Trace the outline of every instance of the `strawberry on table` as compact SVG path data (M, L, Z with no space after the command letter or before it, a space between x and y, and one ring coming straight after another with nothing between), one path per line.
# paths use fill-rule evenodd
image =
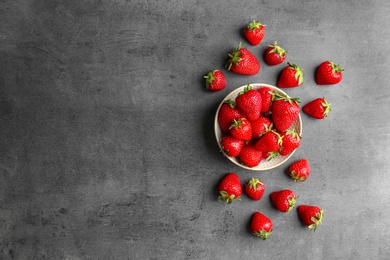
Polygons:
M268 87L264 86L258 89L259 94L260 93L262 101L261 112L263 113L267 113L270 111L272 102L272 89Z
M242 149L244 145L244 141L235 139L231 136L224 136L221 141L221 152L225 155L233 157L238 156Z
M261 136L267 132L271 125L271 120L261 115L260 116L257 120L251 121L252 131L252 137L254 140L258 140Z
M219 91L225 89L226 85L226 80L225 76L223 72L218 70L212 70L214 71L210 71L206 76L203 77L206 79L206 88L211 91Z
M247 145L243 147L239 155L239 156L241 163L247 166L252 168L257 166L261 163L262 157L262 152L258 150L253 146L255 145Z
M264 59L265 63L271 66L273 66L277 65L281 63L286 59L286 55L287 51L285 50L277 44L277 42L276 42L273 44L269 45L264 54Z
M233 51L227 55L230 57L226 65L227 69L235 73L245 75L256 75L260 70L260 64L257 58L250 51L245 48L242 47L242 43L240 42L239 46Z
M255 212L252 216L250 227L251 232L253 235L258 237L264 240L272 233L273 229L273 225L272 221L268 217L263 214L259 212Z
M314 230L315 232L317 228L322 222L323 214L323 210L320 208L316 206L310 205L301 205L297 207L298 214L302 222L307 226L309 230Z
M238 140L249 141L252 137L252 130L250 122L246 119L244 118L240 118L242 119L233 120L233 122L230 128L230 133L234 138Z
M316 98L308 103L303 107L303 111L308 115L314 118L318 119L322 119L326 118L328 114L331 110L331 104L327 102L328 101L324 98Z
M218 198L219 201L223 201L222 200L226 201L226 204L229 204L236 200L241 200L242 188L239 176L237 174L233 173L228 173L219 183L218 187L218 191L220 195Z
M245 117L236 109L236 105L235 101L229 99L224 101L219 110L218 117L218 122L220 127L223 132L228 133L231 125L232 125L234 119L239 119Z
M303 182L304 181L309 177L310 173L310 166L308 160L304 159L301 159L294 162L290 165L288 169L288 173L292 179L296 182L297 181Z
M272 119L274 126L278 132L284 132L292 126L299 114L300 110L299 102L299 98L291 98L286 95L284 95L274 92L273 97L273 102L271 107L272 115Z
M272 202L276 208L277 209L282 212L287 212L294 208L296 201L297 197L298 198L292 190L286 189L287 190L282 190L273 192L270 194L270 198Z
M296 64L292 64L288 63L288 67L287 65L282 71L279 77L279 79L277 83L278 87L283 88L292 88L300 86L303 82L304 77L302 69L297 66Z
M264 25L259 22L255 20L252 21L254 22L249 23L244 29L244 35L248 42L252 45L256 46L256 45L260 44L260 43L264 37L265 33L265 25Z
M264 191L264 187L265 189L264 183L260 180L253 177L252 178L245 186L245 190L248 196L254 200L258 201L259 200L262 198Z
M332 85L341 82L344 69L330 61L325 61L321 63L317 69L315 78L318 85Z
M287 131L281 134L282 140L282 147L279 153L280 155L285 156L289 154L295 150L300 146L301 138L299 134L294 131L296 130L292 129L288 129Z
M245 115L247 119L251 121L259 118L261 112L262 102L261 95L257 90L253 89L252 88L250 84L248 84L244 89L244 90L240 92L236 98L235 103L236 101L236 107L241 113Z

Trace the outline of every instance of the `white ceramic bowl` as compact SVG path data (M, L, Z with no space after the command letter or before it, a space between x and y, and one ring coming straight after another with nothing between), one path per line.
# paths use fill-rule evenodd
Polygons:
M254 167L248 167L242 164L238 161L236 157L226 156L230 161L242 168L250 170L259 171L269 170L279 166L285 162L292 156L295 151L285 156L278 155L270 160L263 159L258 166ZM224 101L229 99L234 101L240 91L241 93L247 85L245 85L236 89L227 95L222 101L219 106L217 110L214 122L214 126L216 139L218 144L221 150L221 140L223 136L223 133L219 126L218 121L218 115L220 108L224 102ZM268 87L281 93L287 95L284 91L274 86L268 84L260 83L250 83L252 89L258 89L262 87ZM300 113L295 121L292 126L293 129L302 136L302 123L301 116Z

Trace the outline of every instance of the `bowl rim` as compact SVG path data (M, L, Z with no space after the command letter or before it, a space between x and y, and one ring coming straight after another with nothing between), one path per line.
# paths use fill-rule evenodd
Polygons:
M219 126L218 119L218 115L219 111L225 100L232 99L231 95L232 97L235 93L234 101L240 91L242 91L248 84L238 87L225 96L219 105L216 112L214 120L214 131L216 140L221 151L222 151L221 141L220 136L223 134ZM238 162L236 158L231 156L225 155L228 159L236 165L240 167L248 170L257 171L264 171L273 169L279 166L288 161L291 156L295 153L296 149L289 154L285 156L277 155L277 157L285 157L280 162L274 165L264 168L259 167L262 163L255 167L249 167L242 164ZM275 86L265 83L248 83L254 89L258 89L261 87L268 87L281 93L289 97L290 97L286 92ZM299 135L302 136L302 121L301 114L300 112L297 118L299 125Z

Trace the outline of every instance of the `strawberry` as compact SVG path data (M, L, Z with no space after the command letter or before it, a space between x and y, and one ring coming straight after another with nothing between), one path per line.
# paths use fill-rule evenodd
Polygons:
M323 210L316 206L308 205L301 205L297 207L298 214L302 222L307 226L309 230L313 229L315 231L320 224L322 224L323 212Z
M297 197L298 198L292 190L287 189L285 190L276 191L270 194L270 198L272 202L276 208L277 209L282 212L287 212L291 210L295 205Z
M218 117L217 119L220 127L223 132L228 133L231 125L234 119L239 119L245 117L234 107L236 106L235 101L231 100L225 100L223 104L221 106L219 110Z
M317 69L316 74L316 83L319 85L330 85L339 83L342 79L342 74L344 70L344 69L330 61L325 61L321 63Z
M230 133L235 139L240 140L247 141L251 139L252 137L252 130L250 122L247 119L243 118L242 119L234 120L230 128Z
M286 95L283 95L275 92L273 95L273 101L271 109L272 113L272 119L275 129L279 132L283 132L290 128L298 116L300 111L299 98L291 98Z
M275 131L274 130L270 130L264 134L256 143L255 145L256 149L260 151L264 154L268 154L272 156L271 157L267 156L267 160L272 158L278 154L280 147L281 149L282 140L281 136Z
M279 155L285 156L289 154L299 147L300 146L301 138L299 134L294 131L296 130L292 129L288 129L287 131L281 134L282 140L282 147L279 153L281 154Z
M260 43L264 37L265 31L265 25L263 25L257 21L253 20L253 22L249 23L244 29L244 35L250 44L255 46L259 44L261 44Z
M206 88L211 91L216 91L223 90L226 86L226 80L225 76L223 72L218 70L212 70L214 71L210 71L206 76L203 77L206 79Z
M260 70L260 64L257 58L250 51L245 48L242 48L242 43L240 42L239 46L234 50L230 53L228 54L229 58L229 59L226 65L227 69L230 70L235 73L245 75L256 75Z
M290 165L288 169L288 173L294 181L299 181L303 182L304 181L309 177L310 173L310 167L309 163L306 159L302 159L294 162Z
M252 138L256 140L260 138L264 133L266 133L269 128L271 124L271 120L261 115L257 120L251 121L252 131Z
M251 232L253 235L258 237L264 240L272 233L273 228L273 224L271 220L266 216L259 212L255 212L252 216L250 227Z
M262 159L262 152L258 150L253 146L255 145L247 145L243 147L239 155L239 157L241 161L241 163L249 167L255 167L259 165Z
M310 116L315 118L318 119L322 119L326 118L328 114L331 110L331 104L327 102L325 98L317 98L308 103L303 107L303 111Z
M245 115L247 119L251 121L259 118L261 111L262 103L261 94L256 90L251 88L250 84L248 84L244 89L244 90L239 93L235 100L237 109L243 114Z
M264 54L264 59L265 63L271 66L273 66L277 65L281 63L286 59L286 53L288 52L278 45L277 46L277 42L276 42L273 44L269 45Z
M261 96L262 101L261 112L263 113L267 113L270 111L272 102L272 92L271 88L267 87L262 87L258 89L258 93L259 91Z
M252 178L245 186L245 190L248 196L254 200L258 201L259 200L262 198L264 191L264 183L260 180L253 177Z
M218 198L219 201L223 200L226 201L226 205L231 203L235 200L241 200L240 196L241 196L242 192L242 188L239 176L234 173L229 173L219 182L218 187L218 191L220 195Z
M238 156L241 151L241 150L244 145L244 141L235 139L231 136L224 136L221 140L221 150L223 154L229 156L233 157Z
M303 74L302 69L297 66L296 64L292 64L288 63L288 66L287 66L283 69L281 73L278 81L277 84L280 88L292 88L300 86L303 82Z

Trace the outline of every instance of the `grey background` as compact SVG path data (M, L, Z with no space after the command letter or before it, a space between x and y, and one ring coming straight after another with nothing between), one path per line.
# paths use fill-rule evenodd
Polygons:
M0 4L0 259L368 259L387 259L390 254L389 161L390 146L389 89L390 2L386 0L372 1L133 1L116 0L62 1L4 0ZM287 61L295 63L304 69L305 83L299 88L286 90L290 96L299 97L304 104L315 98L325 96L334 108L326 120L318 121L303 115L303 137L301 146L286 164L266 172L247 171L232 164L219 153L213 130L213 120L219 102L232 90L249 82L275 84L278 74ZM297 204L316 204L324 209L324 221L316 233L310 232L300 223L296 211L285 214L279 213L271 206L268 197L273 190L292 188L300 197ZM253 176L262 179L266 186L264 197L260 202L253 202L244 194L241 202L226 205L217 201L216 185L227 172L236 172L244 183ZM241 42L259 58L262 65L261 72L255 76L240 76L224 70L227 54ZM314 70L324 60L331 60L345 68L343 81L337 85L326 87L315 85ZM248 225L253 211L261 211L274 221L274 233L264 242L249 234ZM288 163L306 157L311 164L312 174L305 183L293 183L285 173ZM242 37L242 27L254 19L266 24L266 35L261 45L252 48ZM267 45L275 41L289 51L287 60L283 65L272 67L265 65L261 56ZM212 68L225 71L228 84L225 90L215 93L206 92L202 77Z

